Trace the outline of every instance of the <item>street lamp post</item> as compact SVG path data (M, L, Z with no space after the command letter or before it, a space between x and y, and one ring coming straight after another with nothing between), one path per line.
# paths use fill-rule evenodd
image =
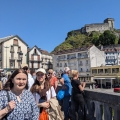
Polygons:
M7 71L7 48L10 48L6 46L3 48L6 48L6 73Z
M19 53L19 55L21 59L21 65L22 63L23 54L21 50Z

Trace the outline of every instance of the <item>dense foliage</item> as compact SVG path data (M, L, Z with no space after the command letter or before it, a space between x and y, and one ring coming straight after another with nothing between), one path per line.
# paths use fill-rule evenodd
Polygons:
M93 44L97 46L104 45L104 46L107 45L116 44L120 44L120 38L117 36L120 34L119 32L114 30L115 31L111 31L108 30L104 31L104 33L102 33L94 31L90 33L83 34L82 35L80 31L74 31L68 32L67 37L64 42L57 46L52 52L52 53L54 52L66 50L70 49L77 48L84 46L87 46Z

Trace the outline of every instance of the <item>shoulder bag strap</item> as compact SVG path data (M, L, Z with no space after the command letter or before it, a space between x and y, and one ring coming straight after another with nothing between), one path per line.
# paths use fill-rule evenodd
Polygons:
M10 96L8 91L6 91L7 93L8 102L10 102Z
M10 98L9 93L10 92L6 91L8 100L8 102L10 102ZM7 120L7 116L9 113L5 115L1 120Z

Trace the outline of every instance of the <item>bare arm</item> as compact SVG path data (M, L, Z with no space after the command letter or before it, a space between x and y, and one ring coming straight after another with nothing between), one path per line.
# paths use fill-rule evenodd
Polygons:
M79 88L82 92L84 90L86 83L84 81L83 84L82 82L80 86L79 84Z
M14 101L10 101L6 107L4 109L0 110L0 120L2 118L13 109L14 109L15 105L15 102Z
M60 82L63 86L64 84L64 79L62 78L61 77Z
M49 105L49 101L45 102L36 104L39 106L37 107L49 108L50 104Z
M10 112L8 111L7 107L3 108L5 109L0 110L0 119L1 119L8 113Z
M55 90L56 90L58 85L58 81L55 81Z

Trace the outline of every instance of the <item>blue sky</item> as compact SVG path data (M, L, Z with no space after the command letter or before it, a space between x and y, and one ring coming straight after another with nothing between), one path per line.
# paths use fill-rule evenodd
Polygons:
M46 50L50 52L57 46L64 41L66 37L68 32L72 30L79 29L85 25L85 24L96 23L102 23L104 19L109 18L107 17L114 18L115 20L115 28L120 29L120 0L0 0L0 38L11 35L17 35L23 39L29 46L30 48L36 45L40 48Z

